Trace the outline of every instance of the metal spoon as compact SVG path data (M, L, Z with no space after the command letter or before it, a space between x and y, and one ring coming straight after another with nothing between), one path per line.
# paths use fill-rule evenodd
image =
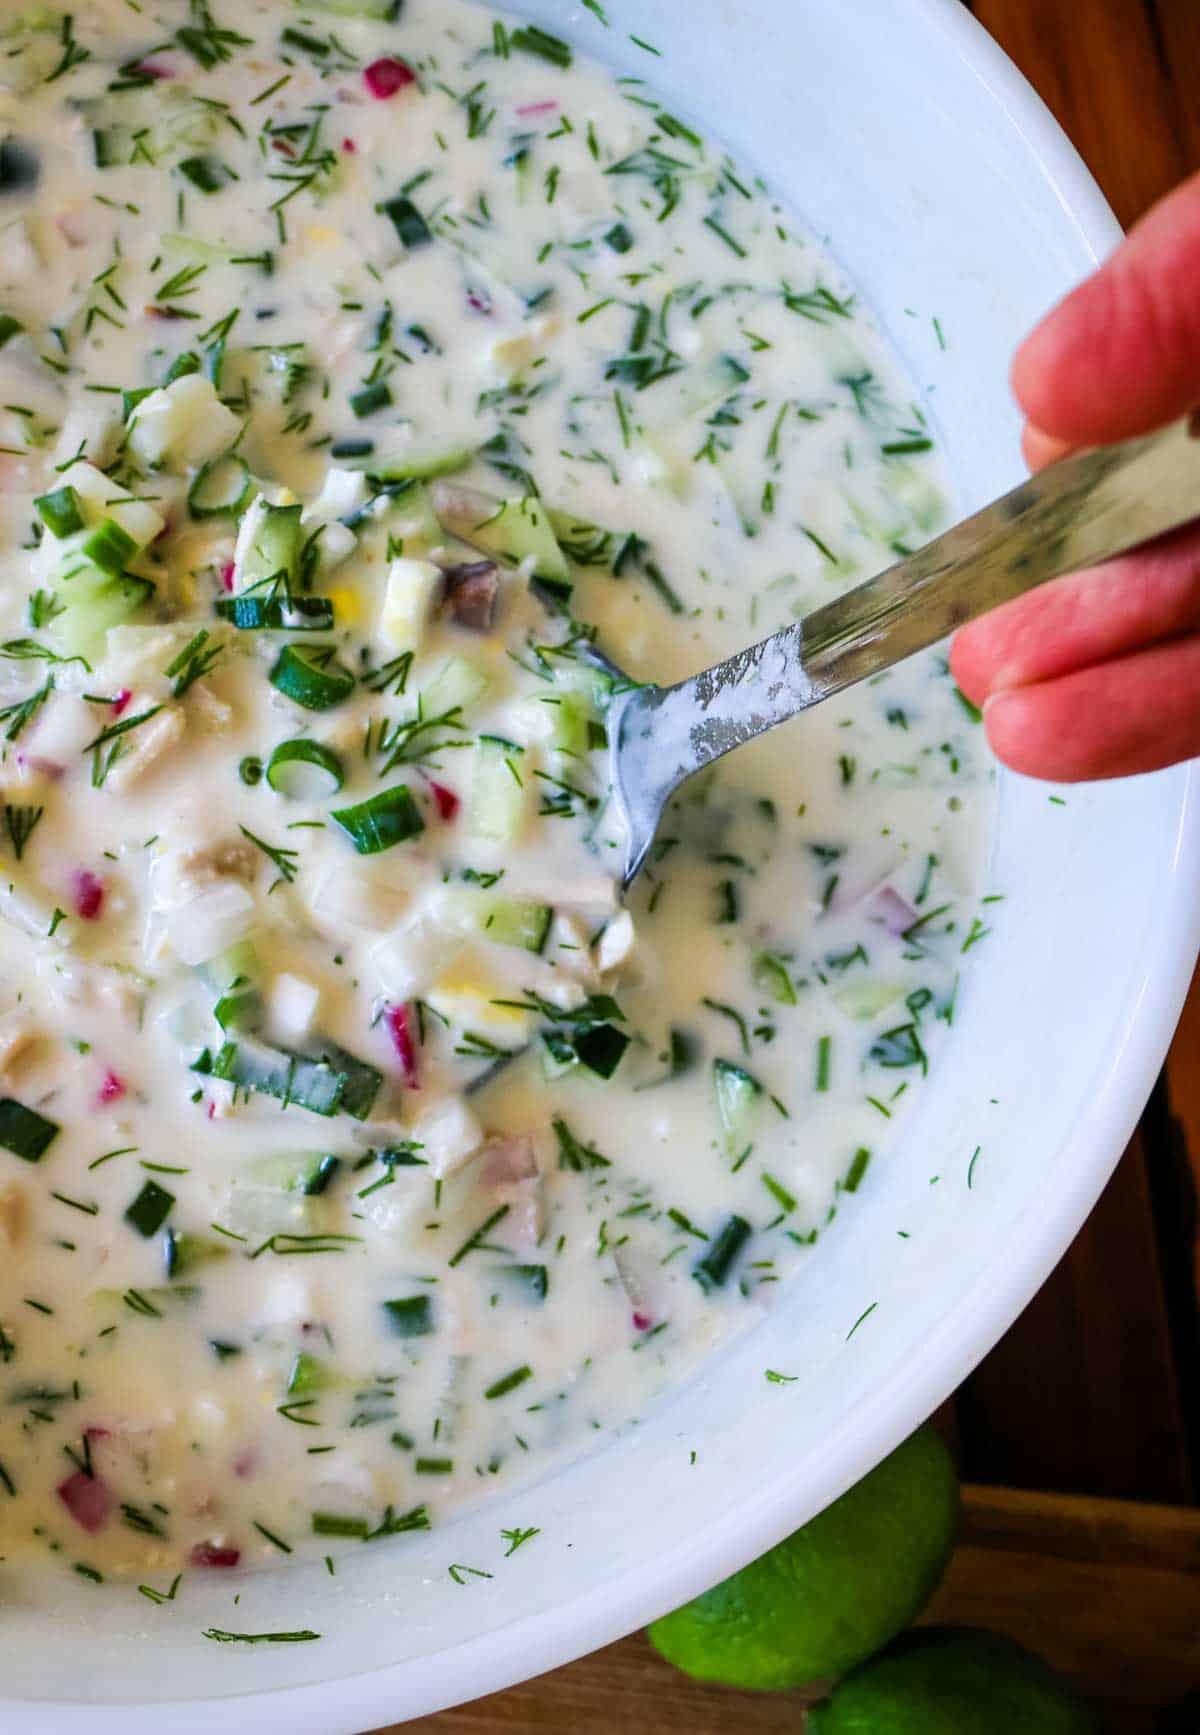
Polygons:
M894 666L979 615L1057 576L1107 559L1200 516L1200 414L1199 410L1188 419L1139 439L1082 453L1052 466L907 558L780 632L683 682L667 687L635 684L598 652L594 661L629 685L609 707L610 781L627 830L623 882L627 888L646 860L667 801L686 780L718 758L833 694Z

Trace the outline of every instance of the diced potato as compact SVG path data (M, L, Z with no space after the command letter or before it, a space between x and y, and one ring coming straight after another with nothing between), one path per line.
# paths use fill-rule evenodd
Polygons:
M311 913L317 925L334 936L344 932L347 926L360 931L381 933L394 926L403 914L409 900L409 894L405 886L394 878L354 871L339 864L305 889Z
M189 374L154 392L140 403L135 413L128 443L138 458L151 469L196 467L228 451L241 429L238 418L221 403L211 382L201 374Z
M615 970L629 957L635 943L635 931L633 919L628 910L621 910L606 926L596 946L596 967L603 973Z
M23 1237L27 1215L27 1199L24 1189L15 1182L0 1183L0 1244L10 1249L15 1247Z
M37 1039L38 1031L31 1021L13 1013L0 1020L0 1078L12 1078L19 1069Z
M181 741L186 731L186 715L180 704L166 707L128 736L121 738L127 743L124 750L106 779L107 784L115 794L121 794L143 776Z
M52 455L55 465L65 464L83 448L96 464L108 464L115 455L121 432L121 418L111 398L93 397L70 411L63 423Z
M483 1130L462 1099L452 1097L424 1111L409 1127L408 1136L422 1146L422 1155L434 1179L442 1179L462 1167L483 1143Z
M189 690L188 698L190 706L203 728L212 733L222 734L230 732L234 721L234 711L232 706L218 696L209 683L202 679L193 683Z
M401 557L390 563L379 631L389 647L396 652L414 651L419 648L435 608L442 584L441 569L429 561Z
M320 493L305 511L303 519L306 528L317 523L338 520L354 512L364 503L367 496L366 478L363 473L333 466L327 471Z
M269 991L267 1007L269 1024L280 1039L289 1042L299 1041L310 1035L315 1025L321 997L319 985L290 973L282 973L274 978Z

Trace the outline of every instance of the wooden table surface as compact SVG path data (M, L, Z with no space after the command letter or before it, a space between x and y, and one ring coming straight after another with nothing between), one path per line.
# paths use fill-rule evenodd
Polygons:
M979 1623L1036 1647L1089 1693L1114 1735L1195 1735L1200 1729L1200 1340L1200 1249L1196 1203L1200 1171L1200 975L1144 1120L1101 1202L1052 1279L940 1417L968 1482L962 1542L929 1618ZM971 8L1036 86L1077 145L1125 225L1200 164L1200 0L971 0ZM662 1663L638 1635L559 1671L495 1697L404 1726L409 1735L611 1735L611 1729L699 1735L798 1735L802 1701L795 1695L754 1696L696 1686Z

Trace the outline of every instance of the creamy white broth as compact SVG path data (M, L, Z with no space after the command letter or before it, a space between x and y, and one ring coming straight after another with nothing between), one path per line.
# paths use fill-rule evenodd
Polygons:
M933 434L851 286L767 190L637 85L476 7L410 0L395 21L303 7L102 4L73 19L35 8L0 32L0 470L4 579L0 600L0 1242L0 1553L108 1574L228 1566L415 1529L623 1421L755 1317L869 1177L952 1018L958 976L986 927L976 876L986 783L978 730L938 656L928 656L726 761L683 791L623 912L603 750L607 689L575 652L590 634L637 679L677 677L797 616L926 539L945 517Z

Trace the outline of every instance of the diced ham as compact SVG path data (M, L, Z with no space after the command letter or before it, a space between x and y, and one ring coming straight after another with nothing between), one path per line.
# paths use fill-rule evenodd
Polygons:
M83 1470L74 1473L57 1486L56 1493L76 1523L89 1534L94 1534L105 1528L116 1502L112 1492L101 1478L95 1475L88 1476Z
M407 1087L414 1090L419 1089L419 1054L412 1009L408 1004L387 1006L383 1016L392 1045L400 1064L402 1076Z
M241 1556L239 1547L207 1541L194 1545L190 1552L189 1562L193 1567L230 1569L239 1566Z
M481 1153L483 1181L489 1187L496 1188L536 1177L539 1171L534 1140L530 1133L488 1140Z
M393 57L383 57L372 62L364 69L363 80L371 96L377 100L388 100L402 90L415 83L416 76L411 67L403 60Z
M520 1251L533 1252L543 1233L543 1188L534 1139L530 1133L488 1140L482 1152L481 1180L497 1203L509 1206L505 1221L505 1235Z
M499 586L498 568L495 562L485 560L453 566L444 570L444 609L458 625L473 631L489 631L493 627Z
M75 912L82 920L93 921L98 920L102 914L105 892L104 882L90 870L81 868L74 871L71 877L71 893Z

